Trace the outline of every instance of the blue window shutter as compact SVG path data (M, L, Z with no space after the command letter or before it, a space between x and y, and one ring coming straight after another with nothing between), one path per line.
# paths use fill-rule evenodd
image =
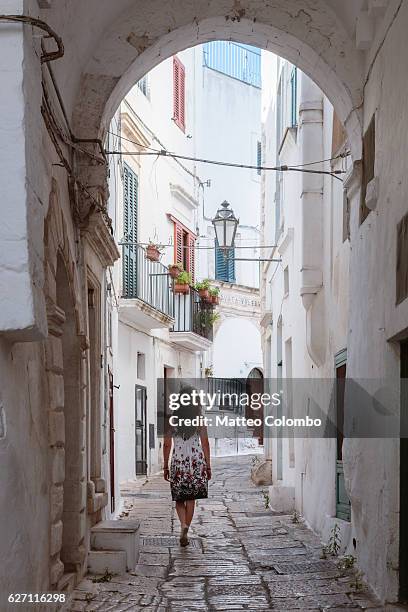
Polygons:
M227 251L225 256L223 251L218 247L218 243L216 241L215 250L215 273L216 279L228 282L235 282L235 268L234 253L234 249L232 248Z
M138 177L127 164L124 164L123 181L124 194L123 195L123 229L125 242L137 242L138 238ZM136 273L137 257L137 247L134 245L125 245L123 249L123 295L127 297L135 297L137 294L137 277Z

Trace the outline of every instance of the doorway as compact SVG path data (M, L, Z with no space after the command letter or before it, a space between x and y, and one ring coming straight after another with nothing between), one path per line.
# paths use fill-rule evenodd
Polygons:
M147 398L146 387L135 385L135 472L136 476L147 474L147 439L146 418Z
M399 551L399 599L404 602L408 601L408 438L402 437L407 429L408 419L408 391L407 386L408 380L408 339L400 343L400 366L401 388L400 423L400 498Z
M344 429L344 404L345 390L346 372L347 350L345 349L335 355L336 397L336 422L337 426L336 449L336 518L342 519L347 521L351 521L351 505L346 490L345 486L343 462L343 445L344 437L343 433Z
M114 416L114 383L113 374L109 367L108 371L109 391L109 446L110 468L110 502L111 512L114 513L115 509L115 439Z

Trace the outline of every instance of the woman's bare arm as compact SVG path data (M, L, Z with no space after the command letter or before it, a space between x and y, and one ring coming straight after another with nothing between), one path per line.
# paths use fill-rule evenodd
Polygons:
M168 434L164 436L163 447L163 452L164 472L164 476L165 480L169 480L169 465L168 467L170 453L172 445L172 437Z
M207 429L204 425L203 427L201 427L199 432L200 436L201 445L203 450L205 460L207 468L207 476L210 481L211 477L211 466L210 449L207 431Z

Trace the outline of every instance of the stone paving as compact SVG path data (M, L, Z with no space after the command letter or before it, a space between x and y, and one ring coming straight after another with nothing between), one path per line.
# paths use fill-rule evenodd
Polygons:
M123 519L139 519L141 523L141 554L135 570L122 576L114 576L108 581L95 583L90 579L84 580L75 592L68 608L69 612L115 612L145 610L160 612L172 612L265 610L286 611L307 610L311 611L336 610L382 610L391 609L380 606L361 583L353 569L345 570L340 568L338 558L322 559L322 546L319 540L302 522L294 524L292 516L275 515L266 509L262 490L250 481L250 457L235 457L215 460L208 500L199 500L190 535L190 545L183 549L178 544L179 525L170 497L168 484L160 476L155 476L142 486L132 486L124 490L125 508Z

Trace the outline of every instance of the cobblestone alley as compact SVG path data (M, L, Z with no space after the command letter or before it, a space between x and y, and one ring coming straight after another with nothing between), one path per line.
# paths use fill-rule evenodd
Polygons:
M321 559L322 547L317 537L301 523L295 524L292 516L276 516L266 509L262 489L255 486L249 479L250 457L215 459L209 499L199 502L193 523L190 544L186 549L180 549L178 542L179 525L170 498L168 484L158 475L138 489L127 489L125 518L141 520L141 552L138 565L133 572L102 582L84 581L77 590L68 609L73 612L145 610L161 612L186 612L213 610L233 611L238 610L357 610L361 609L382 610L362 585L353 571L340 568L337 560Z

